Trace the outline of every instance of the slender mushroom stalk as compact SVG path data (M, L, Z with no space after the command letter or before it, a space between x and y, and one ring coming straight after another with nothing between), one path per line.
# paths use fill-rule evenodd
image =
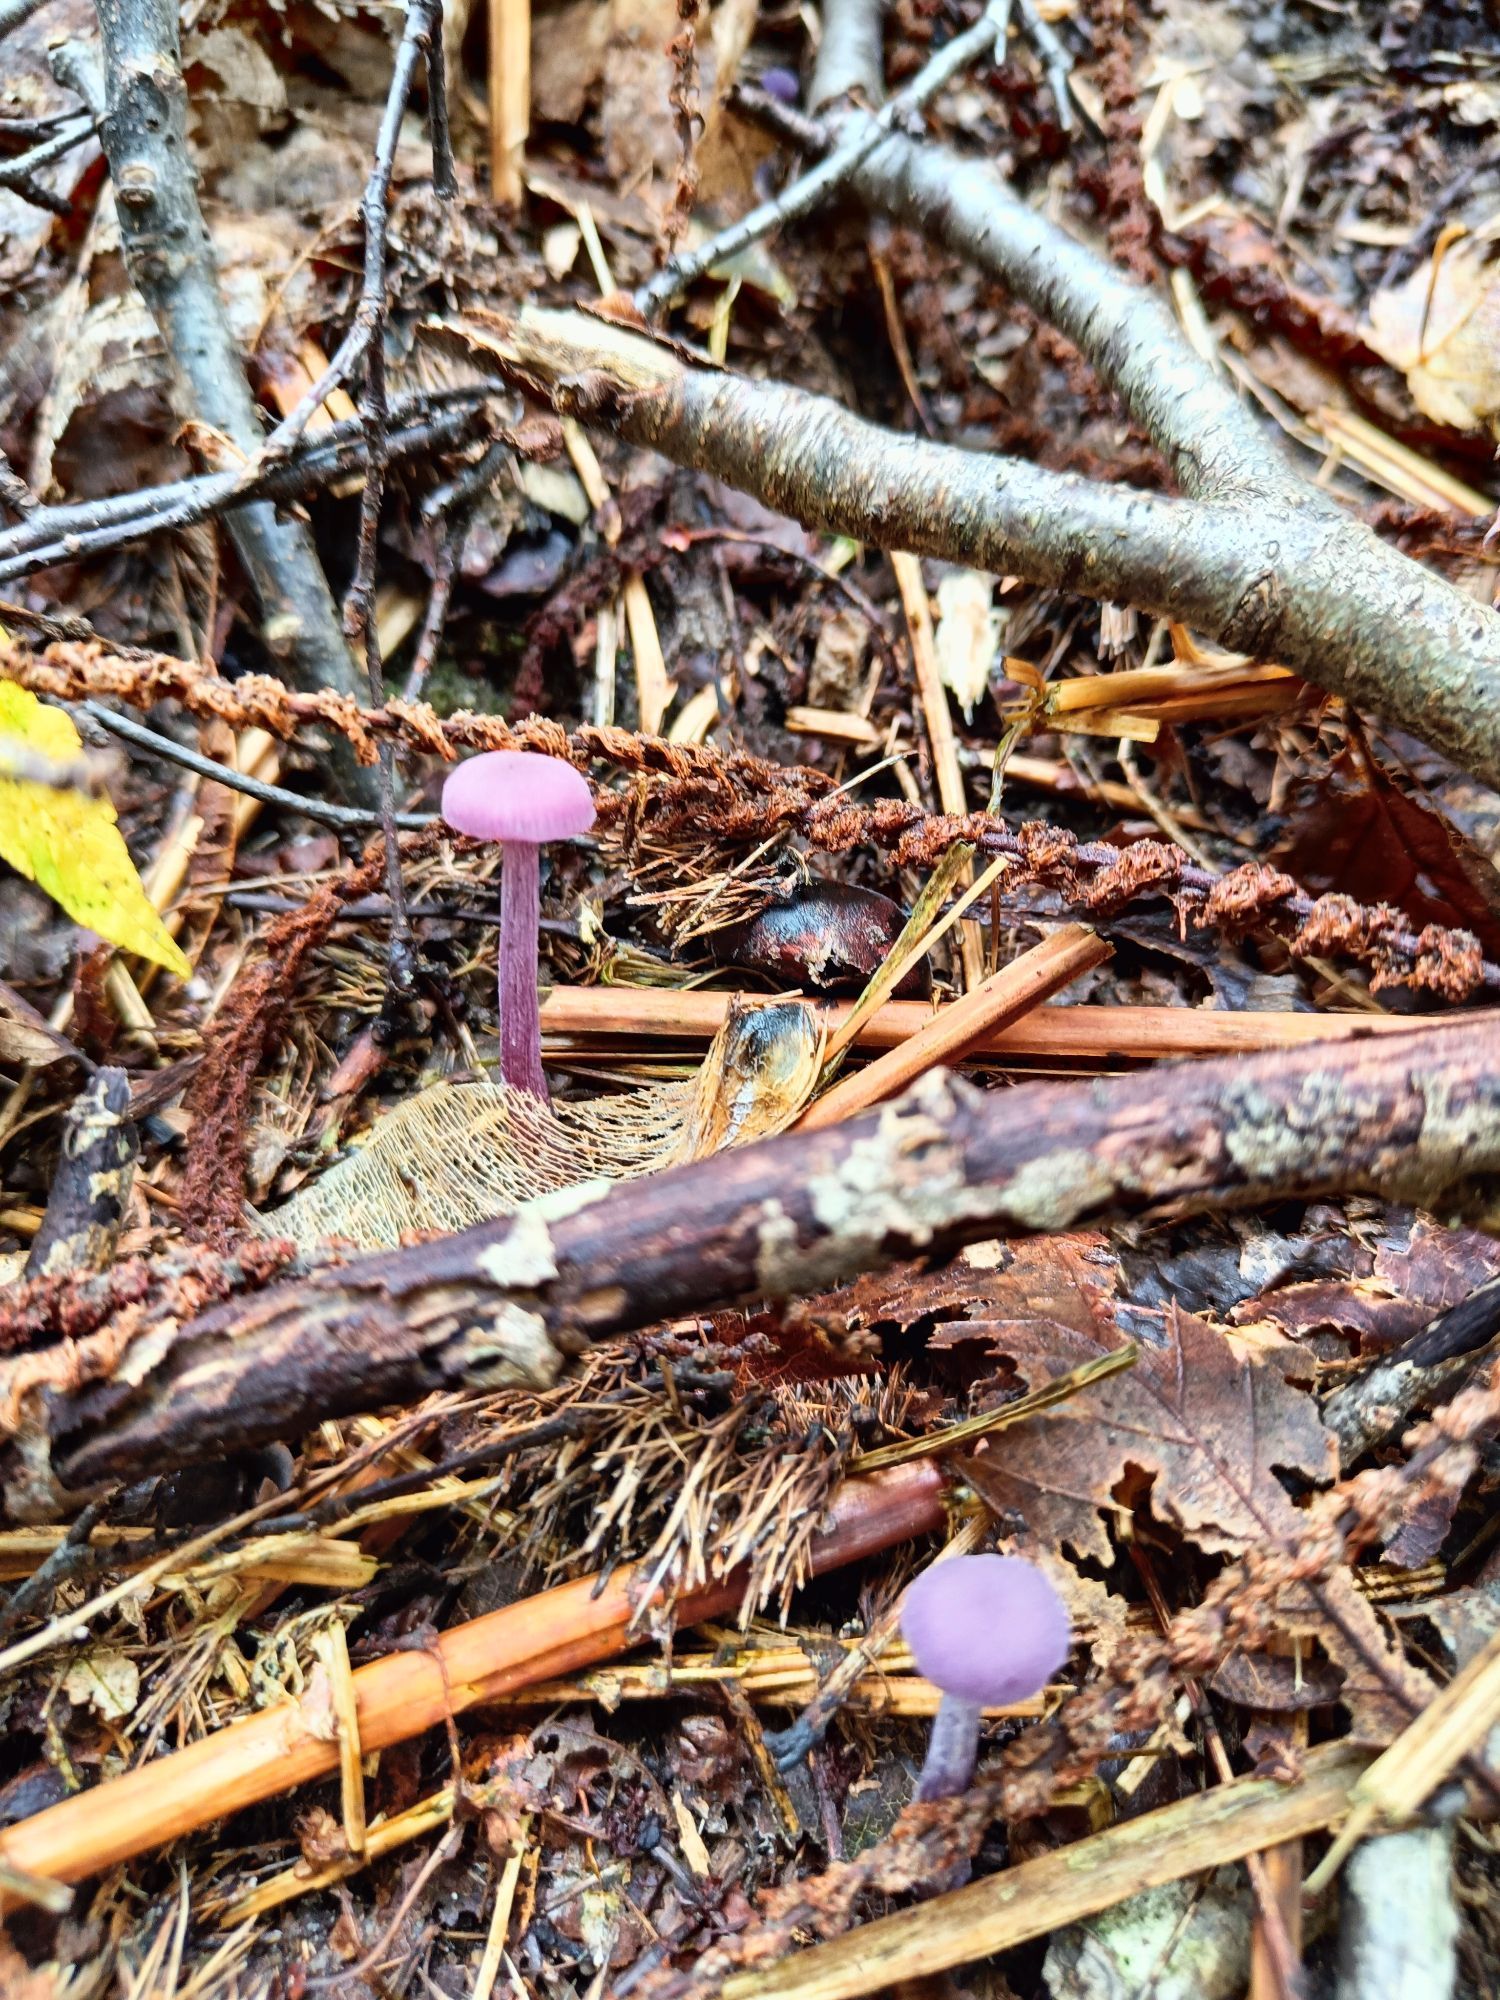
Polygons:
M1039 1692L1067 1658L1071 1643L1069 1619L1061 1598L1042 1570L1024 1558L991 1555L964 1556L933 1564L910 1585L901 1609L901 1625L920 1672L943 1691L915 1797L921 1801L962 1794L972 1782L976 1766L982 1710L1027 1699Z
M580 773L561 760L536 753L496 751L470 758L448 776L442 796L442 817L456 831L502 843L501 921L498 954L498 995L501 1077L506 1084L548 1103L549 1093L541 1061L538 978L540 844L583 833L593 824L596 809L587 783Z

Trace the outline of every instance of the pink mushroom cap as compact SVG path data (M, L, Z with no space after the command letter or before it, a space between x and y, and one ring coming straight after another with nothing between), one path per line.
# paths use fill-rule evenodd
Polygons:
M499 842L522 842L533 846L586 832L595 823L595 805L587 781L574 767L558 758L530 752L496 751L476 755L457 766L445 780L441 806L443 819L458 832Z
M1023 1558L985 1554L959 1557L931 1564L909 1587L901 1607L901 1626L920 1672L947 1694L980 1706L999 1706L1027 1699L1042 1689L1067 1659L1071 1644L1070 1620L1060 1595L1040 1568Z

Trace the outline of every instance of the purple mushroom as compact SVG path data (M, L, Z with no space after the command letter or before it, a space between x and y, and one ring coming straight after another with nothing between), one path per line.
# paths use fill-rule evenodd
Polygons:
M559 759L535 753L496 751L469 758L447 777L442 796L442 816L455 831L501 843L503 850L498 977L501 1076L506 1084L548 1103L550 1097L542 1068L537 971L539 920L539 847L544 842L585 833L595 820L595 809L588 783L576 769Z
M901 1626L920 1672L943 1692L915 1797L930 1801L964 1792L974 1777L982 1709L1021 1701L1038 1693L1067 1658L1072 1640L1067 1612L1057 1590L1037 1566L1022 1558L989 1554L957 1557L932 1564L910 1585L901 1608Z

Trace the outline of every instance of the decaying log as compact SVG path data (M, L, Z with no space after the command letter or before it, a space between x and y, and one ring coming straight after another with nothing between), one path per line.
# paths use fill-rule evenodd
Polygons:
M800 1296L895 1259L945 1255L968 1241L1069 1228L1133 1215L1241 1208L1276 1198L1361 1190L1485 1224L1500 1220L1500 1028L1461 1021L1364 1043L1330 1043L1081 1083L1037 1084L987 1094L942 1071L879 1111L828 1130L787 1135L632 1183L591 1182L454 1237L359 1259L218 1307L114 1366L107 1378L23 1400L23 1426L6 1466L9 1504L35 1516L50 1480L75 1490L300 1432L315 1422L462 1384L550 1381L586 1342L752 1299Z

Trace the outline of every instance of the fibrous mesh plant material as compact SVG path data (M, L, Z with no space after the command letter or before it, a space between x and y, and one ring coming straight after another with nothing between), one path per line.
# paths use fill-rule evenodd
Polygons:
M376 1121L366 1141L276 1210L254 1218L251 1227L307 1249L339 1237L363 1248L395 1247L409 1232L449 1233L511 1213L526 1200L594 1178L628 1179L785 1129L797 1117L818 1079L822 1035L815 1014L798 1001L760 1007L735 1005L693 1079L653 1083L625 1094L551 1105L491 1080L438 1083L413 1095Z
M365 1143L255 1225L265 1234L285 1237L304 1248L339 1237L366 1248L395 1247L407 1231L450 1233L510 1213L526 1200L600 1175L625 1179L665 1164L679 1139L693 1084L665 1083L626 1096L552 1107L503 1084L482 1080L436 1084L415 1094L378 1119Z

